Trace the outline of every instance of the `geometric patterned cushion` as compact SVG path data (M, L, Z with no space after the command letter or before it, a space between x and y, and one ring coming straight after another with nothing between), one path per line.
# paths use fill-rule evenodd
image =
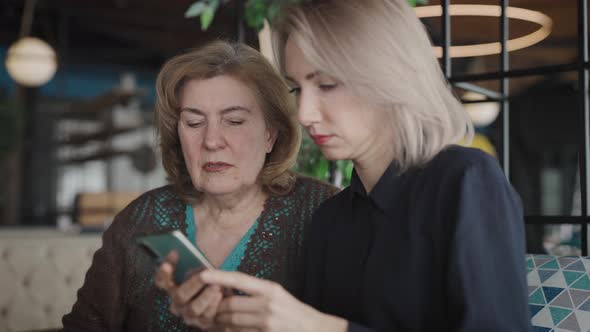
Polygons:
M529 307L533 331L561 332L570 331L590 331L590 257L537 255L526 255L528 293L529 297Z

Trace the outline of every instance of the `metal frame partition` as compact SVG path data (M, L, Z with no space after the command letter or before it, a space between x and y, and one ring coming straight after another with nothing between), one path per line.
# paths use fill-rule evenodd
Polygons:
M572 71L578 71L579 92L580 148L578 154L580 178L581 216L549 216L529 215L525 216L525 223L532 225L567 224L581 225L581 249L583 257L588 255L588 225L590 221L588 210L590 203L590 116L589 108L590 104L589 94L588 71L590 67L588 51L588 0L577 0L577 6L578 34L577 38L578 46L578 62L571 64L539 67L515 70L510 70L507 44L509 28L507 13L509 0L499 0L501 7L501 13L499 26L501 42L500 65L500 71L473 75L467 75L453 76L450 52L451 40L451 17L449 11L450 0L442 0L442 65L445 76L454 86L485 95L487 100L499 101L501 105L501 114L502 147L501 163L506 176L510 180L510 131L509 84L510 78L538 75L544 75ZM500 79L500 93L476 86L470 82L486 80Z

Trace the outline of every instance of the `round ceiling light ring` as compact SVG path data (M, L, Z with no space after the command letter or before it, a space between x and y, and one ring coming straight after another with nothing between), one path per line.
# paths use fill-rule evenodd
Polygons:
M538 43L546 38L551 32L553 23L550 17L540 12L516 7L506 7L506 14L508 18L522 20L540 25L539 29L527 35L508 40L507 45L508 52L514 51L528 47ZM471 57L490 55L501 53L501 42L494 42L492 43L486 43L469 45L451 46L449 51L452 58ZM501 17L501 6L493 5L457 4L451 4L449 7L449 16L472 16ZM442 6L438 5L424 6L414 8L419 18L436 17L442 16ZM435 46L434 49L435 54L438 58L442 58L442 47Z

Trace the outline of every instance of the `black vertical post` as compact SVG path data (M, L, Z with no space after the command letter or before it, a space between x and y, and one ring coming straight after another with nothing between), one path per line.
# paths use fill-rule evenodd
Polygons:
M66 14L66 11L62 9L59 13L58 30L58 46L59 64L61 72L65 72L67 68L69 46L68 42L69 40L69 36L70 16ZM66 85L66 75L60 79L56 81L60 97L63 97L65 95Z
M35 155L37 147L38 139L37 135L38 131L37 113L38 89L17 85L17 94L22 106L23 114L23 130L21 135L22 143L21 158L20 162L21 172L19 208L18 218L21 225L29 225L37 223L40 212L38 205L39 200L37 196L38 192L36 184L38 174L35 173L39 166L35 162Z
M501 0L501 12L500 29L501 49L501 53L500 57L502 77L501 82L501 89L502 99L501 103L502 123L502 166L507 178L510 179L510 112L508 99L509 91L509 79L504 75L509 69L509 58L507 46L507 41L509 38L509 30L507 12L508 0Z
M583 65L588 62L588 28L587 11L588 9L587 0L578 0L578 58L579 68L578 75L580 95L579 100L581 126L580 131L581 143L579 156L580 178L581 208L581 216L588 217L589 195L590 197L588 177L589 177L590 135L589 99L588 90L588 69ZM588 234L587 230L588 224L582 224L581 229L581 249L583 257L588 255L588 245L587 241Z
M452 68L450 52L451 40L451 28L450 15L449 10L450 0L443 0L442 5L442 48L443 68L446 79L450 79L452 74Z
M55 193L52 191L54 187L54 169L50 159L54 157L52 141L52 115L39 109L39 87L27 87L17 83L17 96L22 106L22 112L23 130L21 134L20 169L20 190L18 202L18 223L22 225L40 225L44 224L51 225L55 223L54 206ZM20 30L20 38L29 36L32 28L34 11L37 0L26 0L24 7Z
M235 3L236 9L235 7L236 17L236 37L238 42L243 43L245 42L245 36L244 15L244 7L245 3L244 0L236 0Z

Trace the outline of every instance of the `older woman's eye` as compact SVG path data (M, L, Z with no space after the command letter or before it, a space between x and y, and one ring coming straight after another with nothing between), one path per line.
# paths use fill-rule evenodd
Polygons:
M233 126L237 126L241 125L246 121L237 119L230 119L232 120L227 120L228 123Z
M201 121L199 122L188 122L187 125L188 127L193 128L197 128L201 126L202 126L203 122Z
M336 83L332 83L334 84L319 84L319 89L322 91L329 91L334 89L339 85Z

